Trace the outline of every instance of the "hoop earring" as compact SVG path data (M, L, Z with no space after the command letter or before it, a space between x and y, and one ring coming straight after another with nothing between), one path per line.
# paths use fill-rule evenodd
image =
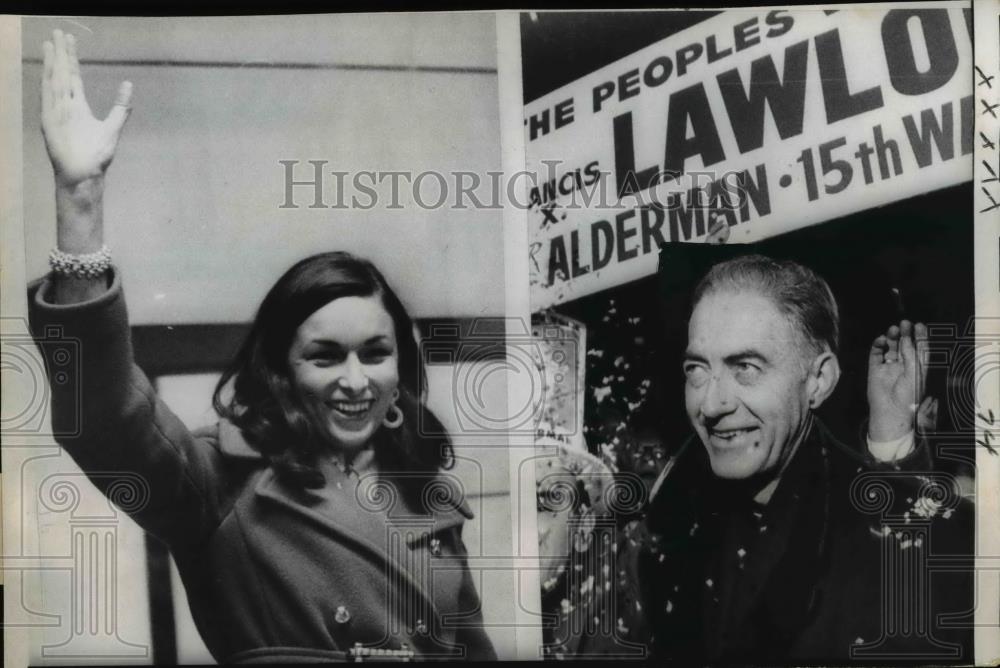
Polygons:
M399 389L394 390L393 402L390 406L383 420L383 424L386 428L393 429L399 428L405 419L402 412L395 402L399 397ZM390 418L390 414L394 412L396 414Z

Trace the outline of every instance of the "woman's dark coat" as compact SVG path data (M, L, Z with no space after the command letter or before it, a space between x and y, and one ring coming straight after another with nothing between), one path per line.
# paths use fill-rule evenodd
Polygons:
M227 421L192 434L157 397L147 377L134 365L125 305L117 273L107 294L87 302L63 306L47 302L50 281L36 283L30 291L31 325L46 362L52 393L53 433L70 434L58 440L102 492L169 547L184 581L195 622L213 656L222 662L338 660L389 652L395 657L493 659L497 657L482 626L481 608L461 535L464 520L472 516L455 483L445 472L428 481L434 489L434 512L415 511L384 480L362 479L353 503L332 503L330 495L288 487L244 440L239 430ZM380 541L363 528L373 520L385 531Z

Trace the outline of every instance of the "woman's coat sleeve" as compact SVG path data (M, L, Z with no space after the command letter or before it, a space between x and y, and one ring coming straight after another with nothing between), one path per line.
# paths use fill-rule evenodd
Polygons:
M192 548L205 539L217 525L219 514L221 456L208 440L195 437L158 397L146 375L134 364L126 308L118 272L113 273L108 291L96 299L74 304L53 304L49 298L51 283L48 278L29 286L29 314L32 333L44 360L51 394L52 434L103 493L116 502L142 526L174 548Z

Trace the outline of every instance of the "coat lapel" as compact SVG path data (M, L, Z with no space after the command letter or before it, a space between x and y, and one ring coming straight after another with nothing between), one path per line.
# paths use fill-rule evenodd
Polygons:
M818 425L814 425L809 438L803 443L761 517L759 539L747 548L744 569L733 593L730 622L733 632L729 656L744 653L750 646L780 656L809 622L817 605L816 594L827 551L830 500L828 455Z
M384 546L378 545L360 532L352 529L334 516L317 509L323 499L308 490L298 491L291 490L279 480L273 471L269 469L259 479L254 490L256 497L263 502L277 504L316 527L338 542L351 545L357 550L365 553L391 571L390 577L399 578L423 598L436 614L436 607L422 585L398 559L391 556Z
M389 523L405 533L407 543L411 548L435 534L440 534L462 525L466 519L470 519L474 516L465 500L460 481L452 474L445 472L439 472L432 476L408 473L380 473L377 479L380 484L388 484L400 490L405 483L420 485L422 502L432 509L431 513L424 512L422 508L414 508L401 498L397 499L388 512Z

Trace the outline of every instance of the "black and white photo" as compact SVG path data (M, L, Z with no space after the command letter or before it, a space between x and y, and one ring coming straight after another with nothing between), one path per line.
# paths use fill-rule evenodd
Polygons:
M5 666L390 662L612 661L638 665L996 665L1000 651L1000 441L1000 162L1000 0L777 6L537 9L343 7L302 14L295 5L220 13L137 7L135 16L42 14L0 16L0 317L3 547L0 554Z

